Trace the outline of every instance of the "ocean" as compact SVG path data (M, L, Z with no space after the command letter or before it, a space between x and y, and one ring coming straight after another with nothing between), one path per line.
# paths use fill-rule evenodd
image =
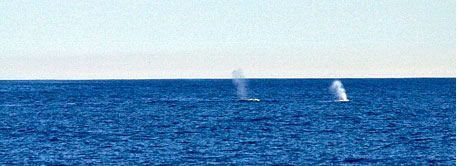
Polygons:
M258 98L261 102L239 102L237 95L237 90L231 79L147 80L77 80L15 81L0 81L0 165L211 165L456 165L456 78L413 78L408 79L340 79L345 89L349 102L337 102L329 89L334 79L247 79L247 98Z

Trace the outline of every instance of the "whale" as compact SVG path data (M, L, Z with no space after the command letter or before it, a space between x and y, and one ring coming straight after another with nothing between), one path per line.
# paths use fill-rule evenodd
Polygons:
M249 98L245 99L241 99L238 101L247 102L259 102L260 100L261 99L252 98Z
M335 102L349 102L349 100L347 99L342 99L338 100L335 100Z

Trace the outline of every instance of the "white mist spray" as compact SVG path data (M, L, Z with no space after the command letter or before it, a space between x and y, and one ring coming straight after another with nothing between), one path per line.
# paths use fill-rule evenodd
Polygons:
M237 94L239 99L241 100L245 100L247 97L247 84L245 78L241 69L240 69L232 71L232 75L233 79L232 80L233 84L237 87Z
M350 101L347 98L346 92L341 81L337 80L334 80L330 88L331 92L334 94L337 99L337 101L343 101L341 102Z

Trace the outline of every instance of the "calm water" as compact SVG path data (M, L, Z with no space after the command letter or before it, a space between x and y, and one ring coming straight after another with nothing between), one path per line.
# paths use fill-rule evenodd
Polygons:
M369 164L390 165L406 164L411 165L455 165L456 148L456 83L454 79L342 79L350 102L346 103L332 102L333 98L328 89L333 80L321 79L267 79L249 80L249 97L259 98L262 102L238 102L235 88L230 80L118 80L96 81L0 81L0 164L65 165L88 164L113 165L180 165L204 165L208 164L225 165L263 165L278 164L305 165L310 164L365 165Z

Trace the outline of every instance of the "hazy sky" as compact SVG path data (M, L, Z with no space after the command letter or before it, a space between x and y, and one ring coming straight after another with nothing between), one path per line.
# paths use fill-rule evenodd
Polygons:
M40 0L20 1L0 1L0 79L59 79L180 78L230 78L233 70L242 68L246 77L295 78L322 77L400 77L449 76L456 77L456 5L454 0L399 0L383 1L379 0L313 1L304 0L296 1L233 1L193 1L189 0L177 1L102 1L60 0L50 1Z

